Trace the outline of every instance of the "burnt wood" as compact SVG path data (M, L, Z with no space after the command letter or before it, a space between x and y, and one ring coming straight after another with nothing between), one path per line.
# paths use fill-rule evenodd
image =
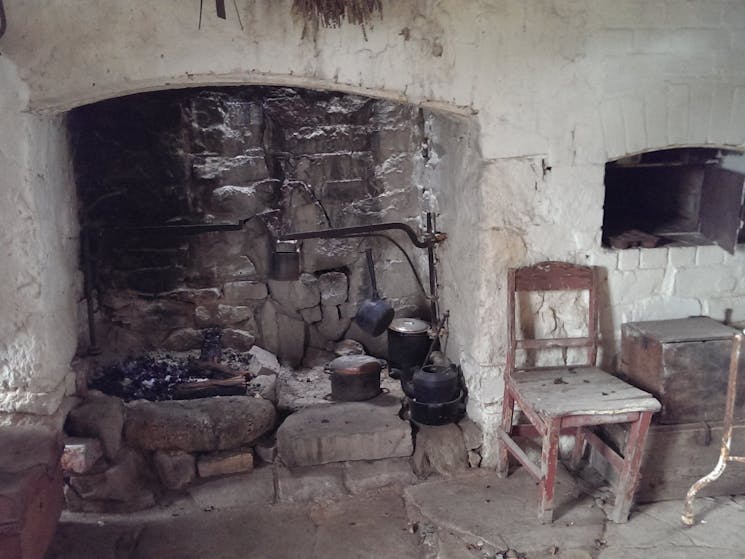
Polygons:
M189 383L184 383L177 385L174 389L174 399L190 399L210 397L214 396L241 395L246 393L246 378L242 376L225 379L211 379Z
M707 317L696 317L685 319L629 323L622 325L621 371L634 384L654 394L662 403L664 409L654 418L657 423L674 424L701 421L713 422L722 420L724 412L730 354L732 346L732 337L737 331ZM736 419L745 419L745 383L740 383L737 389L735 415ZM740 372L745 366L745 359L740 359Z
M250 373L247 371L235 370L224 364L207 361L203 361L199 360L194 362L192 370L197 373L201 373L212 378L223 379L229 379L241 376L246 378L250 377Z

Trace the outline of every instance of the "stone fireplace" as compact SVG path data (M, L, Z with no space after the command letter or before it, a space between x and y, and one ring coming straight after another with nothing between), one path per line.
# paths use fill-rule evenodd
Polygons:
M395 233L348 239L308 240L302 241L300 278L296 281L272 280L271 261L275 238L281 234L400 221L419 230L424 210L433 210L434 196L422 173L429 157L424 119L437 118L409 105L345 94L285 88L235 87L138 94L78 108L69 115L84 244L83 269L87 269L94 341L106 354L123 355L154 349L181 351L200 349L206 329L219 328L224 346L246 352L254 343L273 352L289 367L311 366L331 360L334 343L351 336L375 353L385 357L385 337L371 339L351 323L361 300L370 297L370 281L363 254L366 247L374 248L378 286L400 315L429 318L422 277L427 281L426 268L420 269L424 254ZM90 336L81 338L82 353L90 350Z
M357 147L369 155L340 159L328 180L335 202L326 207L332 222L364 221L366 210L351 214L340 209L354 202L338 197L364 192L398 217L415 225L424 208L436 211L438 228L449 235L439 251L442 307L451 310L450 357L462 365L469 390L469 415L485 428L486 466L499 416L505 339L503 291L507 267L551 259L597 264L607 272L602 305L603 360L615 361L622 322L705 314L721 320L729 308L735 321L745 319L742 250L730 255L713 245L615 249L601 246L605 164L648 152L688 146L739 151L745 143L745 92L741 61L745 13L737 2L669 4L665 2L528 3L522 2L384 2L383 17L363 33L353 26L304 32L303 22L293 19L290 2L237 2L242 24L208 15L197 29L198 9L175 1L120 3L105 10L95 2L81 1L78 9L7 1L8 28L0 43L0 190L3 257L0 272L0 404L3 424L42 423L58 429L75 399L76 385L70 362L87 340L80 253L82 224L77 210L94 202L94 194L76 193L66 114L104 100L122 105L132 93L171 98L175 105L150 119L181 127L192 104L177 100L195 88L210 88L217 111L250 127L268 115L252 97L221 105L226 86L262 87L275 91L343 92L362 98L363 112L392 101L413 124L396 161L414 161L413 169L396 169L427 189L397 193L409 202L385 204L384 155L375 143ZM101 347L122 349L163 344L178 329L182 342L194 343L193 331L217 319L266 343L262 324L285 322L303 333L302 356L296 342L286 357L302 364L311 348L325 351L318 324L323 323L323 303L303 303L287 310L274 296L260 256L263 225L253 219L243 231L164 239L162 248L126 235L127 244L115 244L96 271L110 289L95 310ZM249 150L231 172L245 173L239 185L213 157L232 157L252 141L249 135L219 139L226 151L212 154L214 136L170 138L183 152L165 152L158 162L168 212L147 214L149 224L171 219L220 222L240 218L231 202L257 200L266 208L283 208L281 198L261 200L262 188L292 180L307 184L323 163L310 157L283 158L287 150L265 125L260 152ZM338 245L334 245L333 258L319 263L304 244L306 279L320 284L323 273L347 276L347 300L336 303L339 331L349 318L345 305L364 295L367 281L356 245L339 248L345 259L336 261ZM375 240L383 289L394 283L387 273L409 282L392 296L402 311L426 310L396 248ZM299 184L288 201L283 223L290 228L325 226L325 219ZM91 209L118 227L150 210L110 197ZM157 274L161 286L138 284L138 270L171 269ZM204 290L200 301L178 300L184 289ZM288 128L282 140L297 144L304 132ZM221 270L217 257L248 258ZM208 299L227 285L235 300ZM189 251L197 251L205 265L197 275ZM179 321L175 328L158 329L165 314ZM135 180L128 191L149 190L150 185ZM142 119L135 115L124 124L135 128ZM180 167L187 154L196 166ZM144 335L153 325L155 343ZM336 93L306 93L329 99Z

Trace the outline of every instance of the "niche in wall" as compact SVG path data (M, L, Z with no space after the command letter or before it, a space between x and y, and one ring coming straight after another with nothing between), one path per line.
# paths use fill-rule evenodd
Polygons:
M716 244L732 254L738 242L742 242L743 188L745 181L745 157L740 152L711 148L675 148L644 153L608 162L605 171L605 194L603 228L603 245L619 249L642 247L649 248L662 245L690 246Z

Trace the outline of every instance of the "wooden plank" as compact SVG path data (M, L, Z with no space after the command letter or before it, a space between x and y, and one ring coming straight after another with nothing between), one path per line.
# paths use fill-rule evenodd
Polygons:
M594 281L594 271L592 267L575 265L565 262L545 261L531 266L517 269L515 275L515 291L539 291L591 289Z
M174 387L174 399L178 400L200 398L215 396L240 395L246 393L246 379L243 375L227 379L211 379L189 383L185 383L179 384Z
M743 201L743 186L745 182L745 178L743 174L720 168L708 164L705 168L700 203L700 230L706 237L731 254L734 254L738 236L741 226L741 208Z
M589 444L606 459L615 470L616 472L620 472L623 467L623 458L612 448L608 445L594 433L587 429L585 436Z
M594 342L591 338L583 337L585 338L554 338L532 339L527 339L517 340L516 343L518 349L543 349L561 347L585 347L592 346Z
M615 523L625 523L628 519L629 513L637 488L640 466L643 456L645 442L651 419L651 412L641 414L639 420L631 424L624 452L624 459L615 491L615 503L611 518Z
M532 404L534 410L539 414L546 417L581 415L595 415L618 414L639 411L656 411L660 409L660 404L654 397L612 375L594 367L575 368L571 367L537 371L522 371L513 373L512 380L522 399Z
M730 339L738 331L708 317L702 316L682 319L677 319L654 321L630 322L622 325L622 333L645 337L661 343L668 342L697 341L720 339Z
M509 437L505 432L500 429L497 431L498 435L502 441L508 448L510 452L526 469L533 478L538 482L542 477L541 471L538 467L517 444L514 440Z

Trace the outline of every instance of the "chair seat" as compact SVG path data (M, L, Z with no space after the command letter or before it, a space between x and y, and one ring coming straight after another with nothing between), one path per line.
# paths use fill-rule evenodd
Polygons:
M661 407L660 403L650 394L627 383L615 376L595 367L571 367L571 366L537 370L517 370L513 372L510 382L513 388L525 402L529 402L535 411L543 417L557 417L583 415L611 415L635 412L658 411Z

